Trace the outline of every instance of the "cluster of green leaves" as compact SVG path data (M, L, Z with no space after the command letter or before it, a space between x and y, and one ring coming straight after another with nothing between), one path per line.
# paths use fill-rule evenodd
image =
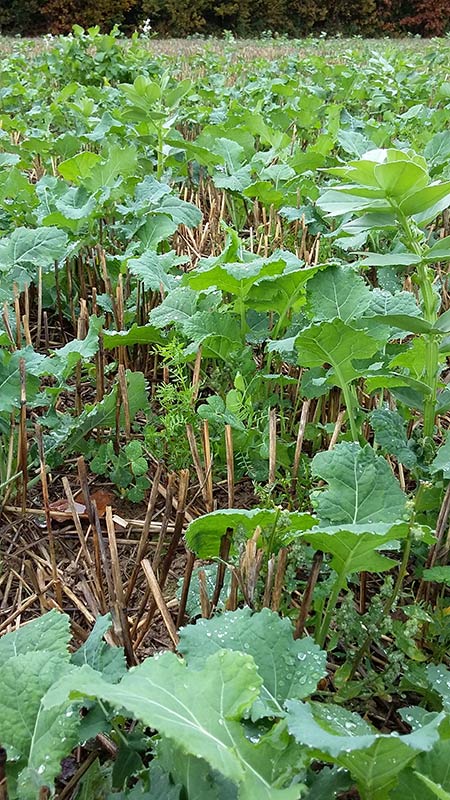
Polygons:
M71 656L68 650L70 634L68 618L54 611L2 637L0 647L2 674L7 691L1 697L0 735L8 756L7 773L9 797L24 800L37 798L43 786L52 790L62 760L75 745L94 739L99 732L108 733L118 744L117 762L109 768L94 762L80 788L81 796L100 778L110 797L181 798L263 798L285 800L330 796L356 784L364 800L400 797L405 790L429 791L429 796L445 797L449 787L445 762L449 739L448 703L448 672L443 666L429 668L428 679L440 699L441 712L405 708L401 715L413 732L404 735L380 734L356 714L332 704L310 701L326 671L326 655L311 639L294 640L291 622L266 609L256 614L244 608L180 630L179 657L172 652L152 657L127 672L122 649L107 645L103 638L110 627L110 616L99 618L87 642ZM335 767L315 771L310 768L319 759ZM132 717L139 725L130 731L125 717ZM148 728L158 733L149 737ZM151 757L150 768L143 765Z
M11 308L9 324L0 335L1 429L6 432L20 407L20 360L24 359L28 407L37 408L54 456L66 440L68 450L82 450L89 425L73 418L72 400L60 411L60 396L73 395L73 375L91 381L100 323L92 318L89 337L43 357L41 343L25 346L13 312L15 294L37 290L50 317L59 308L57 325L73 325L78 299L88 300L89 283L99 287L96 310L104 313L103 348L111 355L119 346L135 354L137 349L170 344L174 329L185 345L186 365L202 349L206 387L198 416L210 420L216 468L225 464L223 429L228 423L233 429L237 471L263 483L268 466L268 410L278 407L281 429L278 445L279 478L292 465L294 423L289 410L292 379L276 377L281 357L309 367L296 394L324 397L334 383L344 392L353 439L362 421L351 385L367 376L369 390L393 389L409 408L426 409L428 437L433 410L445 410L445 392L436 404L437 378L431 367L431 349L441 346L434 372L445 362L445 325L440 324L426 354L420 343L392 352L402 325L382 326L379 315L426 317L426 323L415 322L414 332L426 334L431 310L418 310L411 295L399 292L395 276L389 278L386 258L374 257L382 289L374 290L347 266L347 250L380 235L392 241L399 223L387 196L398 177L393 159L412 160L409 177L398 183L395 198L412 224L424 224L444 206L450 155L445 87L436 77L447 56L444 48L426 51L425 61L386 45L386 57L379 51L344 51L341 64L310 57L299 66L294 55L262 65L239 60L232 86L227 77L228 51L221 56L209 48L191 58L192 79L177 80L164 56L150 58L138 36L124 49L115 30L108 36L76 29L73 37L56 39L29 62L20 43L4 61L2 75L0 209L1 297ZM305 265L289 249L273 247L269 256L261 257L238 234L248 223L252 204L279 212L291 250L297 247L303 219L313 235L329 231L324 214L330 212L341 220L336 246L342 264ZM220 254L204 258L186 273L187 257L175 251L173 237L180 225L195 228L203 218L200 209L180 198L174 188L181 182L199 188L206 179L225 194L225 216L232 224ZM177 468L186 462L175 453L179 430L188 413L188 400L165 396L167 445L155 454ZM402 150L375 150L376 174L390 170L390 177L380 183L341 161L396 140L402 141ZM403 443L403 421L380 408L373 426L396 428L407 467L416 459L412 443ZM354 181L357 203L349 188L346 206L340 189L320 190L329 173ZM403 242L395 262L395 271L420 263ZM445 257L445 246L438 241L423 254L426 264ZM115 298L119 283L127 287L123 321L118 319ZM401 198L419 191L431 179L418 211ZM254 349L266 351L265 370L255 368ZM100 240L104 249L108 282L94 248ZM152 421L147 437L158 451L158 425ZM430 178L424 161L406 153L409 146L425 152ZM323 296L330 279L336 286L337 302ZM314 447L320 446L321 429L307 430ZM342 347L331 353L330 341L341 335ZM341 352L349 346L353 353L341 365ZM148 404L142 393L137 405L148 412ZM382 220L366 210L392 209L382 213ZM325 375L323 362L333 365Z
M41 50L30 65L20 44L5 61L0 78L0 296L5 308L0 329L0 430L3 441L13 432L0 483L10 485L17 426L25 389L29 429L38 415L45 437L46 456L51 466L73 453L87 453L93 471L107 476L132 501L144 498L150 455L176 470L191 463L184 427L208 420L215 477L225 472L225 427L232 432L236 475L268 482L270 418L277 412L276 487L291 481L301 400L312 400L315 418L306 426L300 495L281 494L281 508L273 506L271 485L262 508L219 510L190 523L185 540L200 559L214 562L220 555L222 538L231 528L230 567L237 569L244 546L259 533L264 578L280 550L306 563L323 556L307 626L315 639L292 639L294 574L283 598L284 619L266 610L225 613L181 631L180 653L154 657L126 673L122 652L103 643L109 620L100 620L83 649L70 656L67 620L54 614L0 639L0 655L7 694L0 722L0 740L8 751L8 787L12 797L31 798L57 777L61 757L102 730L112 735L120 751L113 769L95 763L81 791L92 797L95 782L126 798L308 798L332 796L356 784L363 800L383 800L407 794L448 797L450 785L439 765L448 758L448 679L442 661L450 639L445 592L450 580L441 565L423 574L444 592L436 606L415 604L400 593L407 568L421 574L440 503L450 478L450 438L438 445L436 422L450 407L445 371L450 329L440 266L450 260L445 218L450 200L449 86L440 76L448 70L448 50L441 44L414 57L393 48L344 52L339 63L316 56L236 64L230 81L230 47L221 56L207 48L190 60L191 79L172 69L170 58L150 56L137 37L122 50L116 36L79 32ZM413 732L400 736L377 732L345 704L391 688L369 661L374 636L383 656L393 656L401 691L420 691L426 709L408 709L402 716ZM367 615L343 617L362 574L395 572ZM21 314L44 309L51 324L67 334L61 348L19 328ZM336 662L334 704L320 701L317 684L325 675L325 646ZM345 412L334 449L323 449L336 418L322 422L334 396ZM98 365L106 352L103 399L81 404L80 385L92 400L100 388ZM121 449L112 445L131 422L136 436ZM362 661L367 667L362 687L355 678ZM138 365L138 371L117 371L117 363ZM197 386L191 385L194 362L201 367ZM128 716L140 723L131 736ZM378 635L390 634L389 651ZM314 762L330 765L316 772Z

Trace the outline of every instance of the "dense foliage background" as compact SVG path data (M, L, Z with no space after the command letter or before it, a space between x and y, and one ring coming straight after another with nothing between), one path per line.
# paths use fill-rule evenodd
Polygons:
M225 29L241 36L257 35L266 30L298 37L319 32L371 35L400 35L410 33L426 36L443 36L450 28L450 0L325 0L231 0L30 0L26 3L21 0L0 0L0 29L2 34L17 34L32 36L48 33L68 33L74 23L84 26L100 25L105 31L116 23L130 30L149 18L155 32L164 36L183 36L197 34L218 34Z

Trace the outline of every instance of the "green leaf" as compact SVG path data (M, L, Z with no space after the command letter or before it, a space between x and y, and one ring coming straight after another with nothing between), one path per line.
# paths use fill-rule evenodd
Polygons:
M58 211L68 220L83 220L89 217L96 208L96 201L95 197L87 192L84 187L70 187L67 191L55 200L55 205ZM43 222L46 225L53 221L56 223L56 215L52 214L44 218Z
M80 719L78 712L67 698L55 707L48 709L43 707L43 699L48 689L63 676L71 673L75 669L69 665L68 658L45 651L34 652L30 650L6 660L2 665L2 693L0 701L0 739L7 752L11 749L19 754L19 766L21 771L18 780L20 800L35 800L41 786L53 787L54 780L60 771L60 761L77 742L77 735Z
M333 369L333 383L342 387L357 377L359 373L353 366L353 360L367 358L374 354L378 348L378 342L362 331L358 331L337 318L330 322L323 322L319 324L310 326L301 332L297 337L295 343L298 354L298 363L303 366L318 367L329 363Z
M21 654L42 652L43 651L56 655L69 660L68 646L71 638L70 621L68 615L52 610L47 613L31 621L17 629L0 637L0 664L4 663L8 658Z
M0 347L0 412L5 412L10 413L16 408L20 408L21 396L20 359L22 356L25 360L26 372L26 393L29 404L32 397L34 399L38 393L40 384L39 378L31 373L27 368L29 360L25 355L25 351L17 351L11 353Z
M426 143L424 150L424 155L427 160L432 163L438 165L444 164L450 156L450 138L449 131L445 130L437 133Z
M18 227L8 237L4 237L0 242L0 271L16 271L20 268L27 270L30 266L46 268L53 267L54 261L58 261L65 255L67 244L67 234L57 228L51 227L32 229ZM35 277L30 271L29 277Z
M259 753L258 748L246 739L240 721L258 696L262 682L251 656L223 650L211 655L202 671L189 670L173 653L167 652L158 657L150 658L131 671L116 685L109 684L88 667L83 667L70 683L61 680L47 699L48 704L59 704L69 691L71 695L96 697L130 713L146 726L156 729L161 735L170 739L186 753L205 759L211 767L239 786L239 800L298 800L298 788L274 789L264 776L264 764L267 760L267 752ZM201 697L197 692L202 686Z
M422 574L422 578L426 581L430 581L438 583L443 583L450 586L450 566L435 566L435 567L424 569Z
M198 293L188 288L177 287L170 292L164 299L162 303L151 311L149 317L149 322L158 328L163 328L173 324L184 324L193 316L197 309L198 299Z
M415 464L417 459L414 452L408 445L405 424L398 412L385 407L373 411L370 415L370 422L375 434L376 441L387 453L395 455L398 459L400 463L404 464L407 468L412 468Z
M418 223L425 223L432 220L443 210L450 204L450 182L433 184L410 195L400 203L400 208L403 214L407 216L413 216Z
M135 323L127 331L103 331L103 339L104 349L108 350L124 346L132 346L138 344L148 344L153 343L162 344L164 340L158 330L150 324L141 326Z
M436 797L440 800L450 800L450 792L445 790L442 786L433 781L427 776L422 774L415 770L414 773L421 782L428 788L432 795Z
M164 775L170 775L173 789L173 782L178 788L177 800L183 786L183 794L190 800L237 800L237 789L235 784L222 777L217 771L213 771L206 761L186 753L174 745L172 740L163 738L158 742L156 759L150 765L156 764L161 769L160 763L164 768ZM166 796L161 794L154 800L166 800ZM154 788L153 781L151 781L152 792ZM150 799L153 800L153 793Z
M341 266L333 266L320 272L308 283L307 292L307 314L315 321L330 321L338 317L346 324L355 317L361 317L370 306L371 293L363 278L358 275L352 268Z
M188 525L185 536L188 547L196 553L202 560L219 556L221 540L228 528L242 530L249 539L257 528L273 530L280 520L280 512L276 509L263 509L255 508L250 510L230 509L220 510L204 515L193 521ZM286 536L291 532L304 530L314 525L314 518L308 514L294 512L289 514L285 532Z
M196 351L202 344L206 342L208 347L208 340L213 337L223 339L228 342L233 349L238 345L242 347L242 339L240 325L238 319L230 313L224 313L219 311L211 310L209 311L199 311L182 323L182 330L185 335L192 343L189 350Z
M398 203L404 197L409 196L412 192L416 192L420 191L426 187L429 181L429 175L423 167L409 159L400 159L395 161L377 164L374 169L374 175L378 184L383 190L388 197L394 197Z
M394 252L386 254L382 254L361 252L358 254L365 257L361 262L362 268L369 267L402 266L406 267L415 265L421 262L421 257L415 254L402 252L400 253Z
M69 181L78 185L82 183L85 178L89 175L93 167L101 161L101 156L90 151L86 151L80 153L69 159L62 162L58 165L58 170L62 177Z
M432 800L436 795L433 791L437 784L444 792L450 793L450 771L449 767L450 755L450 740L441 738L428 753L420 753L414 762L413 766L403 771L400 776L398 785L392 794L392 800L402 800L407 797L411 800ZM432 781L432 785L424 785L424 778Z
M321 522L333 525L345 524L392 523L402 518L405 512L406 497L384 458L376 455L369 444L362 448L359 444L343 442L330 451L319 452L313 459L311 467L313 475L322 479L328 484L327 488L314 494L314 503Z
M370 295L370 303L363 316L352 322L352 326L365 329L374 338L385 340L388 331L390 338L399 338L400 334L405 335L405 329L396 327L395 321L399 319L409 325L414 325L411 317L421 317L421 312L412 292L402 291L392 294L388 291L375 288Z
M67 375L71 373L76 365L80 360L89 358L97 353L99 345L99 333L104 321L104 317L91 316L89 319L89 326L87 334L84 339L74 339L62 347L53 351L53 357L51 360L52 367L56 370L54 374Z
M288 729L298 742L311 748L320 757L333 762L349 770L356 781L363 800L387 800L402 770L415 759L418 753L431 750L439 737L438 728L444 716L438 714L433 721L412 733L401 736L377 733L357 715L339 706L302 703L296 700L287 702L288 715L287 719Z
M110 682L118 682L126 672L126 662L123 648L111 646L104 641L104 636L111 629L112 623L111 614L108 614L98 617L92 630L88 638L84 643L72 656L71 660L72 664L79 666L87 664L102 674L105 679Z
M424 257L427 262L433 263L450 259L450 236L440 239L426 252Z
M192 228L197 227L202 220L202 214L201 210L191 203L187 202L172 194L165 196L158 204L157 210L159 214L161 213L167 215L178 225L182 224Z
M185 263L189 260L187 256L179 256L173 251L163 254L159 254L151 250L147 250L138 258L129 260L128 265L129 271L141 280L145 290L161 291L161 287L167 292L173 289L177 286L177 278L169 272L174 267Z
M444 709L448 714L450 711L450 671L443 665L430 665L427 669L427 677L434 691L441 697Z
M282 707L287 698L303 699L314 693L320 679L326 675L326 654L309 638L294 640L292 622L265 608L254 614L250 608L246 608L228 612L208 620L203 619L180 630L180 643L178 649L185 658L190 668L201 669L209 655L223 648L249 654L254 658L258 672L263 681L260 697L255 701L252 710L252 720L267 716L279 716L283 714Z
M364 211L369 212L376 212L381 214L388 213L390 209L387 201L382 196L378 199L370 195L368 190L368 196L358 193L355 186L354 194L350 189L344 190L340 188L329 189L322 194L317 201L317 206L327 213L330 217L343 216L347 214Z
M323 800L327 798L333 799L340 796L340 794L351 789L352 785L352 781L347 771L335 767L331 768L327 767L322 767L318 773L311 771L311 777L308 781L308 787L311 786L306 797L307 800Z
M398 785L392 794L392 800L402 800L406 797L410 800L433 800L436 796L433 789L438 785L450 798L450 740L441 738L429 752L419 754L414 762L413 767L409 767L400 774ZM432 785L426 785L424 778L432 781Z
M64 443L64 452L73 452L79 450L86 435L94 429L100 427L110 428L115 426L116 422L117 394L117 385L115 385L109 394L105 395L102 401L86 407L82 413L76 420L74 427ZM143 373L127 370L126 377L130 418L134 419L137 413L147 407L148 401L145 385L145 379ZM124 413L122 407L120 415L120 425L124 425ZM61 447L60 443L56 443L55 447ZM52 448L48 448L48 454Z
M296 263L289 263L281 274L263 277L257 280L248 293L246 300L247 306L258 311L274 311L286 315L290 309L295 310L303 304L304 287L321 267L317 266L303 266L301 262ZM283 258L283 251L276 251L273 256L274 260L278 254Z
M385 543L407 537L408 531L408 524L393 525L377 523L369 525L354 525L322 527L318 526L310 531L306 531L302 537L307 541L317 550L323 551L332 555L331 566L339 576L345 577L361 571L380 572L390 569L395 566L397 562L377 552Z
M369 323L373 321L381 324L388 325L405 333L418 333L420 334L432 332L433 328L429 322L423 318L414 315L396 314L385 314L381 315L374 315L367 317Z
M255 257L244 262L230 262L220 263L219 259L204 260L193 270L189 271L183 278L183 284L199 291L215 288L242 298L246 296L255 282L265 276L278 275L284 266L282 261L274 262L263 258Z
M112 188L118 178L126 178L135 173L137 162L137 149L133 146L126 146L122 148L117 144L108 144L107 151L107 156L100 162L92 166L91 170L84 180L84 184L88 190L94 193L101 189L104 195L108 195L107 189Z
M434 474L441 471L445 480L450 480L450 436L448 435L445 442L438 450L436 456L430 466L430 471Z

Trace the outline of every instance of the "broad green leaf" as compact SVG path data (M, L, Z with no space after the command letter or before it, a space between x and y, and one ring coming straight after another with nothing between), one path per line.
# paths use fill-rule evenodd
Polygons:
M446 791L441 785L431 780L428 776L424 775L419 772L415 770L414 773L419 780L420 780L431 793L432 795L436 797L440 800L450 800L450 791Z
M140 241L146 250L157 251L158 245L162 242L167 239L177 230L178 224L170 217L166 214L158 213L150 213L141 218L133 216L133 220L129 227L131 233L135 232L136 236Z
M424 257L426 261L432 263L441 261L445 261L450 259L450 236L440 239L426 252Z
M413 216L418 223L426 223L433 219L450 204L450 182L433 184L410 195L400 203L400 208L403 214L407 216Z
M326 654L309 638L294 640L292 622L265 608L254 614L248 607L232 612L227 612L208 620L204 619L180 630L180 643L178 649L185 658L189 667L196 669L202 668L208 656L223 648L242 652L253 656L259 674L263 681L260 697L255 701L252 710L252 719L267 716L278 716L283 714L282 705L289 698L303 699L314 693L320 679L326 675Z
M263 277L281 274L285 265L282 261L272 261L258 257L243 262L230 262L218 263L219 259L205 260L194 269L188 272L183 278L183 284L198 291L206 290L213 287L241 298L245 298L253 284Z
M244 154L244 149L238 142L225 138L218 137L214 139L213 152L221 156L229 174L233 174L242 165Z
M407 316L407 325L414 324L410 317L421 317L421 312L412 292L400 291L392 294L388 291L376 288L370 292L370 303L363 316L352 322L352 326L365 329L374 338L384 340L388 330L390 338L399 338L401 334L405 335L405 330L395 326L395 320L399 318L403 320Z
M354 525L322 527L318 526L304 533L302 537L307 541L317 550L323 551L332 555L331 566L340 576L345 577L361 571L380 572L390 569L395 566L397 562L377 552L385 543L405 538L408 532L408 527L407 523L395 525L377 523L369 525Z
M389 212L389 203L382 197L378 199L371 196L366 196L357 193L356 186L353 194L349 188L345 191L340 188L329 189L322 194L317 201L317 206L327 213L330 217L343 216L350 213L363 212L373 212L382 213Z
M171 653L148 659L124 676L119 685L108 684L99 674L87 667L82 667L75 679L69 683L63 680L54 689L46 703L59 705L68 692L73 696L98 698L133 715L145 725L155 729L163 736L169 738L186 753L204 759L215 769L238 786L240 800L298 800L298 788L274 789L264 776L267 753L258 753L258 746L247 741L240 721L258 696L262 682L251 657L240 653L221 650L211 656L202 671L188 670L185 663ZM202 687L201 698L198 693L198 686ZM199 702L192 702L197 697Z
M433 326L433 332L442 333L450 333L450 309L439 316Z
M16 408L20 407L21 390L20 369L20 358L24 356L24 351L17 351L12 354L5 349L0 348L0 412L5 412L10 413ZM39 377L32 374L26 368L26 391L28 402L38 394L40 383Z
M425 188L429 181L429 177L425 169L421 166L408 159L393 161L375 165L374 175L378 184L383 190L387 197L392 197L399 201L403 198L409 196L413 191L417 192Z
M177 225L183 224L189 227L196 228L202 220L202 212L194 204L187 202L172 194L163 198L157 207L157 212L170 216Z
M403 800L407 798L411 800L432 800L437 796L434 792L434 788L437 784L447 795L450 799L450 740L441 738L429 752L418 754L413 766L408 768L401 773L398 785L392 793L392 800ZM423 778L432 781L433 786L425 784Z
M363 800L388 800L402 770L415 759L418 753L431 750L439 737L438 728L443 719L443 714L439 715L431 722L412 733L401 736L378 733L364 722L361 717L339 706L330 705L306 704L296 700L287 702L288 715L287 719L288 729L298 742L311 748L318 756L331 761L349 770L356 781Z
M426 581L430 581L438 583L443 583L450 586L450 566L435 566L435 567L424 569L422 574L422 578Z
M44 651L64 658L69 659L68 645L71 637L69 616L52 609L47 613L29 622L17 629L0 637L0 663L4 662L9 658L20 654L33 653Z
M188 547L192 550L201 558L206 559L219 556L221 540L227 529L240 530L244 532L247 538L251 537L257 527L272 531L275 525L279 524L285 536L289 536L290 532L304 530L314 525L314 518L308 514L293 512L284 520L277 509L263 509L255 508L250 510L230 509L215 511L200 517L188 525L185 536Z
M370 422L375 434L376 442L383 448L385 452L395 455L398 459L400 463L404 464L407 468L412 468L415 464L417 459L414 452L408 445L405 424L399 413L386 407L374 410L370 415Z
M306 800L323 800L326 798L332 798L339 797L340 794L351 789L353 782L347 771L341 769L336 767L322 767L318 773L311 771L308 777L308 792L306 796Z
M303 366L316 367L326 364L330 364L334 371L333 382L341 387L357 377L358 373L352 362L356 359L364 359L373 355L379 347L377 341L362 331L358 331L337 318L332 321L309 326L298 335L295 342L298 353L298 363Z
M150 323L158 328L163 328L173 324L184 324L193 316L197 309L198 299L198 294L194 290L187 288L177 287L168 294L160 305L155 307L150 313L149 318Z
M361 317L370 306L371 293L363 278L349 267L339 266L333 266L320 272L308 282L307 293L307 313L313 321L331 321L337 317L346 323L356 317Z
M450 135L448 130L447 130L436 133L426 144L424 150L424 155L427 160L432 163L438 165L445 163L450 156Z
M182 330L185 335L192 343L192 347L196 350L203 343L213 337L220 337L225 339L235 346L242 345L242 338L240 324L237 318L229 313L223 313L219 311L212 310L210 311L199 311L185 321L182 325Z
M173 251L163 254L159 254L151 250L147 250L138 258L129 260L128 265L129 271L141 280L145 290L161 291L161 287L165 292L169 292L177 286L177 278L170 272L174 267L187 262L189 257L183 256L179 256Z
M235 784L224 778L217 771L213 771L206 761L186 753L180 748L175 746L172 740L164 738L158 742L156 758L152 763L164 768L164 775L170 775L172 782L179 786L178 793L180 793L181 785L188 800L228 800L237 800L237 788ZM165 795L161 795L160 800L165 800ZM153 781L151 780L152 792L154 788Z
M446 440L438 450L435 458L430 466L430 469L433 474L442 471L444 479L449 480L450 478L450 436L447 436Z
M448 714L450 711L450 671L443 665L430 665L427 669L427 677L434 691L441 697L444 709Z
M369 324L373 322L386 325L406 333L417 333L421 334L425 333L429 333L433 331L431 324L426 320L424 318L413 315L398 314L371 315L367 317Z
M53 267L54 261L59 260L65 255L67 244L67 234L58 229L50 227L35 229L19 227L14 230L12 234L0 240L0 271L10 271L22 268L26 270L30 266L46 268Z
M99 334L105 318L92 315L89 320L89 326L87 334L84 339L75 339L53 352L52 366L60 375L68 375L80 360L89 358L97 353L99 345Z
M18 780L20 800L35 800L41 786L53 787L54 780L60 771L60 762L77 742L77 734L80 718L77 710L67 698L51 709L44 708L43 699L48 689L64 675L71 674L74 668L69 665L68 657L43 650L36 652L29 650L6 660L2 665L2 692L0 700L0 739L7 752L11 749L19 754L20 773Z
M349 237L336 240L338 244L346 249L357 249L364 244L370 231L388 229L395 229L398 223L395 215L393 211L384 211L383 210L366 213L349 221L344 223L342 227L339 231L339 236Z
M376 455L369 445L361 448L359 444L343 442L330 451L319 452L313 459L311 467L313 475L326 482L329 487L314 493L314 504L321 522L333 525L346 524L391 523L403 518L406 506L406 497L384 458Z
M116 426L117 392L117 384L111 391L99 402L85 408L82 413L77 419L73 429L64 443L64 451L71 452L79 450L85 437L92 430L99 427L110 428ZM148 399L145 386L145 379L143 373L126 371L126 379L130 417L132 421L138 412L144 410L148 404ZM120 414L120 424L124 425L124 413L122 408ZM54 447L60 447L59 443ZM46 451L50 452L51 448Z
M84 184L89 191L94 193L101 189L106 197L108 193L107 190L113 187L118 178L126 178L135 173L137 162L137 151L135 147L131 145L122 148L117 144L111 144L107 150L107 156L93 166L84 180Z
M359 255L365 257L361 262L361 267L365 267L406 266L410 266L415 265L421 262L421 257L412 253L399 252L399 253L395 252L384 254L360 252Z
M81 184L85 178L89 175L94 166L101 161L101 156L90 151L86 151L80 153L69 159L62 162L58 165L58 170L62 177L71 182L77 184Z
M115 331L107 330L103 331L103 343L106 350L124 346L132 346L138 344L146 344L155 343L160 344L164 341L159 331L151 324L140 326L135 323L127 331Z
M275 311L280 314L286 315L290 309L297 310L303 303L304 287L321 267L317 266L301 266L301 261L297 265L289 263L282 273L258 279L251 288L246 298L246 305L257 311ZM283 251L279 251L281 256Z
M66 192L55 200L55 206L62 216L68 220L84 220L88 218L96 208L96 200L94 196L90 194L82 187L70 187ZM56 215L52 214L44 218L43 223L48 226L51 221Z
M114 683L120 680L126 672L126 662L123 648L111 646L104 641L104 636L110 629L112 625L111 613L98 617L92 630L88 638L84 643L71 657L71 663L75 665L80 666L87 664L102 674L105 679Z

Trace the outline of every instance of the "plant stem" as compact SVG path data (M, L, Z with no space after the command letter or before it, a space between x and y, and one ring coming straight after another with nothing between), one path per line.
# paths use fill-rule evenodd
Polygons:
M431 439L433 437L436 412L439 363L439 352L437 338L434 334L424 334L425 346L425 380L430 392L424 399L424 436ZM432 325L436 322L437 316L435 294L434 296L432 274L426 262L422 261L417 265L417 278L421 293L422 299L424 318ZM398 208L397 213L402 225L409 248L414 254L423 258L424 252L421 245L415 236L408 219Z
M326 607L322 623L317 636L317 644L323 649L326 640L334 611L341 591L345 585L345 574L342 573L337 575L336 579L326 605Z
M163 124L162 120L160 120L157 131L157 169L156 176L159 181L162 176L164 168L164 133Z
M391 610L400 591L407 569L411 549L412 537L412 529L410 527L406 541L402 559L396 581L391 594L384 603L379 620L380 624L382 621ZM356 654L349 674L347 680L352 680L360 664L362 659L367 651L373 638L373 634L368 634L366 638Z
M336 375L344 398L344 402L346 407L348 420L349 422L353 441L358 442L359 440L359 433L353 413L353 407L354 407L350 385L346 382L339 369L335 367Z

